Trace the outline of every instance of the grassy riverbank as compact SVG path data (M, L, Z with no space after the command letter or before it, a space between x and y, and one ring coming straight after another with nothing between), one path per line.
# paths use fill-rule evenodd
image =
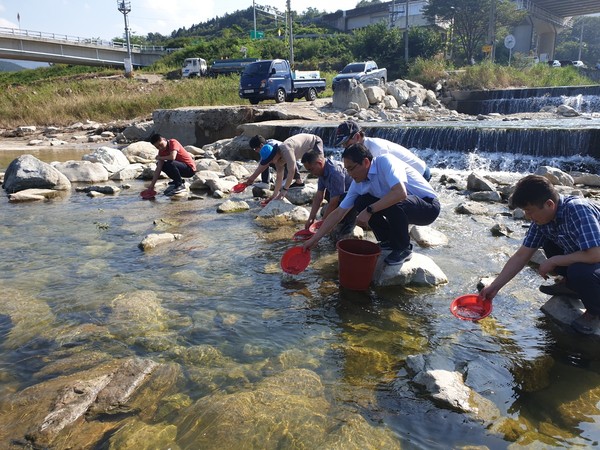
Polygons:
M90 120L101 122L131 119L150 116L153 110L179 107L248 104L238 97L239 76L177 80L166 80L149 72L139 71L133 79L124 78L122 71L77 66L73 67L57 65L50 67L18 72L0 73L0 90L5 93L0 98L0 128L12 128L23 125L51 126L64 126L80 121ZM413 65L408 77L431 88L438 80L446 79L449 87L471 89L486 89L522 86L553 86L594 84L580 75L575 68L551 68L541 63L529 69L482 64L448 73L443 62L418 60ZM328 89L321 96L332 96L331 81L336 73L321 73L327 80Z

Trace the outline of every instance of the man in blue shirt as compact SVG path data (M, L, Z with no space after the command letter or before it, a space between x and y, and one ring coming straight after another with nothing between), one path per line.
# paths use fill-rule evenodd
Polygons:
M323 220L333 211L336 209L351 185L352 179L340 161L334 161L325 157L324 154L317 149L312 149L303 155L301 161L305 168L313 175L318 177L318 182L317 193L313 199L312 206L308 219L305 225L305 229L308 229L315 220L320 207L324 199L328 201L323 213ZM355 224L356 215L356 211L351 211L343 218L341 228L338 234L343 235L350 233L353 229Z
M511 198L512 205L523 209L526 216L532 223L521 246L509 259L496 279L480 292L483 297L492 300L501 288L523 269L538 248L543 248L547 258L539 267L538 272L545 280L551 272L564 276L563 281L551 286L539 286L542 292L552 295L570 295L580 298L586 308L585 313L573 322L572 326L576 331L586 334L593 334L600 331L600 206L580 197L560 195L553 186L545 177L529 175L519 181Z
M349 146L342 154L343 164L353 180L348 192L338 208L329 215L315 235L304 244L305 248L310 249L342 219L353 206L358 213L357 222L369 225L380 243L380 248L392 250L385 259L386 265L401 265L412 257L412 247L408 228L409 224L430 225L440 214L440 205L435 192L429 183L413 168L393 155L387 154L374 158L369 150L361 143Z

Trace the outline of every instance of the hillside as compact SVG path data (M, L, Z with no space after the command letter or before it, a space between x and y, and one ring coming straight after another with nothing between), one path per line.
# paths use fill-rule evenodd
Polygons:
M26 70L26 68L18 64L9 61L1 60L0 61L0 72L15 72L19 71Z

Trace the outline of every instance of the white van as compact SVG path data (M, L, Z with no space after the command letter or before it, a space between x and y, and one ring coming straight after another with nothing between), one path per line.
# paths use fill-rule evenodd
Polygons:
M205 60L201 58L188 58L184 60L182 71L182 78L191 78L201 76L206 76L208 68Z

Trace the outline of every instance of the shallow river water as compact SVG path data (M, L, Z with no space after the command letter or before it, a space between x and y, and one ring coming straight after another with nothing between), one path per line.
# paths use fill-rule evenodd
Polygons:
M255 221L258 205L249 192L232 196L248 200L251 211L225 215L215 212L220 200L209 198L176 202L160 196L154 201L139 200L143 182L135 181L118 195L92 198L74 191L51 202L10 204L5 196L0 197L0 287L7 297L0 306L0 413L16 421L6 410L14 397L25 388L63 374L48 369L77 354L93 358L100 352L115 358L138 356L179 366L182 375L165 398L187 399L166 414L131 414L120 426L137 419L150 424L176 425L171 448L367 448L444 449L465 446L549 448L597 446L600 438L600 344L556 325L538 309L549 298L538 291L541 279L532 268L526 269L497 296L491 316L476 324L455 319L449 310L451 299L474 291L479 278L496 274L524 236L523 223L499 214L505 212L504 205L489 205L493 217L483 218L455 214L454 209L465 197L438 184L440 172L435 170L433 183L442 201L442 215L432 226L449 237L448 246L415 250L432 258L448 277L450 283L434 288L373 288L364 293L347 291L338 286L336 247L325 238L313 252L309 269L297 276L282 275L278 259L294 243L290 238L300 226L269 227ZM404 362L409 355L447 356L458 369L478 367L475 373L463 374L467 384L498 408L491 421L438 404L413 379ZM322 386L319 401L300 405L293 392L263 410L255 404L253 417L240 415L239 423L217 417L209 424L191 422L214 397L262 391L265 382L291 369L303 369L316 376ZM113 311L116 298L150 292L160 308L156 323L123 323ZM181 239L144 253L137 245L151 232L181 233ZM12 435L0 434L4 443L23 438L30 426L25 419L21 425L12 424ZM511 237L493 237L489 230L495 222L506 223L514 232ZM339 430L349 426L349 417L363 419L369 431L356 427L343 440ZM189 357L189 350L210 348L217 356L208 362ZM85 325L99 330L72 336ZM455 175L466 177L468 170L454 170ZM289 420L290 411L302 425ZM109 438L98 448L109 448ZM20 312L13 310L17 298Z

